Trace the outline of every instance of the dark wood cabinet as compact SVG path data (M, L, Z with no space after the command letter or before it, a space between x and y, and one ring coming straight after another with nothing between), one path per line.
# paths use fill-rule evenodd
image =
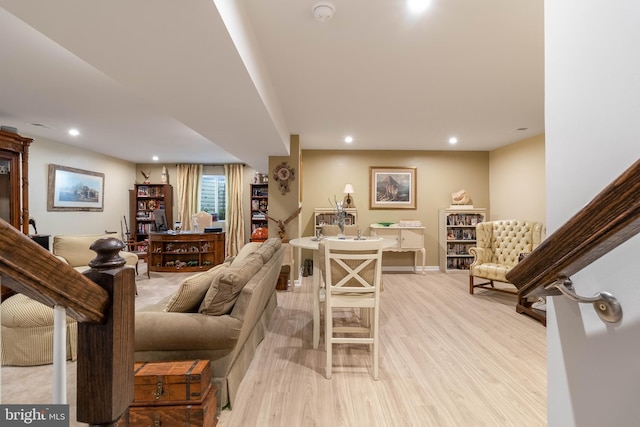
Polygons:
M159 210L164 212L166 224L164 224L167 230L173 228L173 198L172 186L168 184L135 184L134 189L130 191L130 237L129 246L132 251L145 251L150 233L161 231L156 226L156 218Z
M174 272L204 271L225 261L225 233L203 233L183 232L178 234L160 233L150 233L149 238L148 267L149 271Z
M29 234L28 161L28 152L32 139L23 137L15 133L0 129L0 218L20 230L25 234ZM10 288L0 287L0 298L4 299L14 294Z
M28 183L28 152L32 139L22 137L16 133L0 130L0 217L25 234L29 234Z
M257 228L268 228L268 220L266 216L268 209L268 183L251 184L251 230L252 234Z

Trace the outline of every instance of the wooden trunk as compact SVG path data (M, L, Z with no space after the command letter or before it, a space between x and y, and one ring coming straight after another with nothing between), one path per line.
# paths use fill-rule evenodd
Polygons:
M184 405L202 403L209 388L211 379L210 360L188 360L186 361L162 362L139 362L135 364L134 391L134 400L131 406Z
M215 427L217 423L216 413L217 407L217 387L210 385L203 402L199 404L179 405L139 406L131 406L125 413L119 421L118 427L150 427L154 426L169 427Z

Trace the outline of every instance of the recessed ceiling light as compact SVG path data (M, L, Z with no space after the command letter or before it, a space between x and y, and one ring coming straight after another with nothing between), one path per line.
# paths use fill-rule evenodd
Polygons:
M159 159L159 157L157 156L153 156L152 159L154 161L158 161Z
M431 0L407 0L407 6L411 12L416 13L420 13L425 11L429 6L431 2Z
M351 143L353 142L353 138L350 136L346 136L344 140L347 143Z
M458 139L454 137L451 137L448 142L451 144L456 144L458 141Z
M73 136L77 136L81 133L76 129L71 129L68 131L69 135Z

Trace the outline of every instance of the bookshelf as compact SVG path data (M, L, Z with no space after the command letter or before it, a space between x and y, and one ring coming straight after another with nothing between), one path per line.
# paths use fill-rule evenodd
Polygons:
M149 234L156 231L155 215L154 211L162 208L165 212L167 227L169 230L173 225L172 205L173 207L172 190L172 186L168 184L135 184L133 190L130 190L130 220L129 224L130 238L130 250L138 252L146 252L148 243Z
M268 183L255 183L251 185L251 232L260 227L268 228L268 220L265 215L268 211Z
M444 272L467 271L474 258L469 252L469 248L476 246L476 224L484 221L486 217L486 209L482 208L474 208L470 207L466 208L451 207L439 209L439 262L440 270Z

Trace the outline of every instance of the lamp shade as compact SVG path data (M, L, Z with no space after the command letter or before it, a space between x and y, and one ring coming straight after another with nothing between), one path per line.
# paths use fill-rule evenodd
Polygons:
M347 185L346 183L343 193L346 194L353 194L355 193L354 188L352 184L348 183Z

